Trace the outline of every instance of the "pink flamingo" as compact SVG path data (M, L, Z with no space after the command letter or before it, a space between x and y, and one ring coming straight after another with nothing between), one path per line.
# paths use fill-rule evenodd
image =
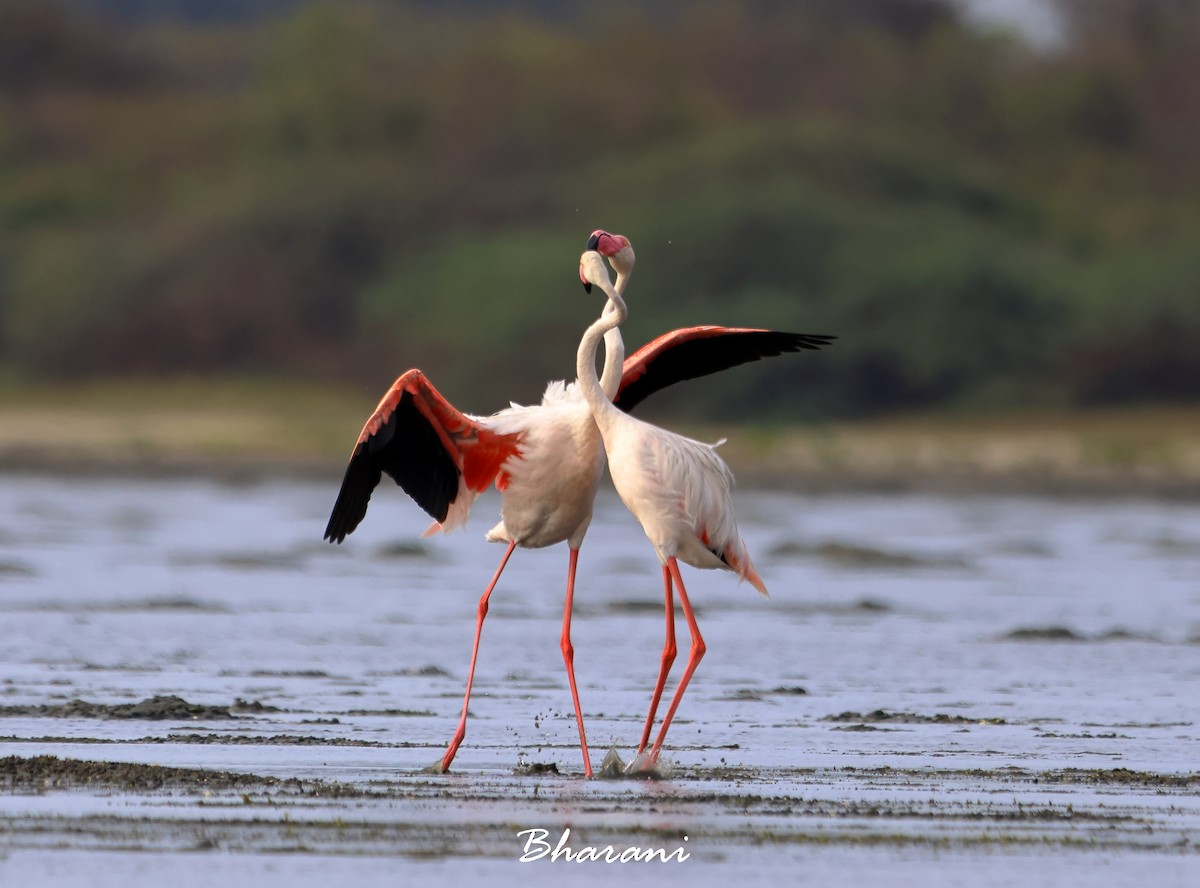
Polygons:
M577 354L578 383L601 437L616 492L642 526L661 560L666 610L666 638L659 675L633 770L647 770L657 763L667 732L688 684L706 649L677 564L679 560L698 568L731 570L766 595L767 591L738 532L731 505L732 473L716 452L716 446L695 441L630 416L610 402L596 374L595 360L599 342L628 317L621 292L612 285L600 254L590 250L580 258L580 277L589 293L593 284L599 286L609 298L604 314L584 333ZM671 664L676 656L672 587L676 587L692 640L688 660L649 756L644 753ZM810 348L826 343L833 337L809 336Z
M493 484L502 493L501 520L485 537L508 545L478 604L475 633L461 716L455 733L436 770L448 770L465 736L467 715L481 634L489 599L515 547L538 548L568 542L569 558L561 646L577 721L586 777L593 775L574 671L570 627L578 553L590 523L605 459L598 430L578 385L552 381L538 406L513 406L486 417L460 413L438 392L419 369L408 370L395 381L364 426L355 445L324 535L327 540L340 543L364 519L371 494L386 472L435 520L425 535L462 526L476 497ZM676 330L656 338L627 359L617 325L606 337L605 366L598 382L603 396L625 411L662 387L765 357L819 347L826 338L764 330L706 326ZM616 290L623 293L636 259L628 238L598 229L588 240L588 247L606 256L617 271Z

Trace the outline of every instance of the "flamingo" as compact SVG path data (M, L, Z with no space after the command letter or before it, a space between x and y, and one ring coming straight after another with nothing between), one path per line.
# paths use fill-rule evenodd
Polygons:
M599 341L627 318L627 308L620 291L612 285L600 254L591 249L580 257L580 277L589 293L595 284L609 297L603 315L584 332L577 353L577 383L594 419L607 455L610 475L620 499L638 520L661 561L666 612L666 638L660 669L640 745L630 771L651 770L656 766L671 723L688 684L706 650L679 568L678 560L701 569L728 569L766 596L766 588L737 529L731 503L732 473L712 445L689 439L636 418L620 410L609 400L596 374L595 362ZM688 660L650 753L644 753L665 683L676 654L674 630L673 585L677 590L691 638ZM809 337L812 347L827 343L832 337Z
M561 646L577 721L586 777L593 776L574 670L570 628L578 554L590 522L605 459L598 431L578 385L551 381L539 405L510 407L486 417L462 413L450 404L419 369L410 369L395 380L365 424L355 444L325 532L327 541L341 543L364 519L372 493L385 472L435 520L425 534L450 531L464 524L476 497L493 484L502 493L501 521L486 534L486 539L508 544L477 606L476 627L461 716L454 736L434 770L447 772L465 736L468 708L482 630L490 596L516 547L537 548L568 542L569 558ZM599 383L603 397L626 411L662 387L770 356L819 347L824 338L758 329L705 326L674 330L653 340L623 362L624 346L616 324L605 338L606 356ZM588 240L588 248L606 256L617 272L616 290L623 293L636 259L628 238L597 229Z

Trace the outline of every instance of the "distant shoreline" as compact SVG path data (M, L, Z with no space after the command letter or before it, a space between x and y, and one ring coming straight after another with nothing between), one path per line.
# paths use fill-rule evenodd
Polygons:
M1200 405L1161 405L1093 410L1026 411L1021 413L915 415L858 421L834 421L784 427L704 425L661 419L648 410L647 418L703 440L729 439L720 449L743 489L778 489L806 493L909 493L1121 497L1200 500ZM337 484L362 423L374 407L373 392L354 392L287 381L190 379L137 383L99 382L81 386L0 387L0 476L24 474L158 478L190 476L240 483L275 477L291 477Z
M1052 498L1147 499L1187 502L1200 500L1200 479L1192 477L1148 476L1135 471L1099 473L1058 473L1019 468L1005 471L871 469L858 470L847 468L817 470L779 464L774 460L758 464L730 458L738 489L787 492L816 496L849 495L1027 496ZM20 476L59 477L85 479L122 478L149 482L192 478L234 485L284 479L327 484L333 489L340 481L343 465L325 458L273 458L240 455L221 458L158 454L144 457L108 455L42 454L9 451L0 453L0 479Z

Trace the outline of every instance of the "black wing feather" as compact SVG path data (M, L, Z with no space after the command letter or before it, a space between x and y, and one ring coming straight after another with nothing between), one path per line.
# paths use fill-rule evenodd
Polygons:
M391 414L375 433L357 445L345 473L342 485L325 532L325 539L339 543L356 528L365 516L370 498L383 473L388 474L425 511L438 522L444 521L459 491L459 470L435 429L416 407L410 392L404 392Z
M734 330L728 332L683 340L663 350L649 359L641 373L627 384L623 383L614 401L615 406L628 413L643 400L658 391L679 382L712 374L743 364L786 353L818 349L834 340L836 336L792 333L764 330Z

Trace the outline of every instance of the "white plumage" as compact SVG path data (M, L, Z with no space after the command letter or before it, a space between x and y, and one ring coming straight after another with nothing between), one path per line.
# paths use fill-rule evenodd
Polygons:
M590 411L577 385L558 382L549 385L541 403L533 408L515 405L490 418L490 424L498 433L519 435L521 454L506 461L502 469L510 478L502 496L501 519L486 535L488 541L515 543L526 548L540 548L566 541L571 549L579 549L590 524L605 457Z
M602 439L614 485L625 506L635 515L665 565L673 557L700 569L730 569L765 594L766 587L754 569L735 522L731 498L733 475L713 445L687 438L620 411L605 396L593 364L600 339L628 315L622 296L612 285L599 253L588 251L581 258L581 278L604 289L616 311L606 313L586 331L579 349L577 364L578 380Z

